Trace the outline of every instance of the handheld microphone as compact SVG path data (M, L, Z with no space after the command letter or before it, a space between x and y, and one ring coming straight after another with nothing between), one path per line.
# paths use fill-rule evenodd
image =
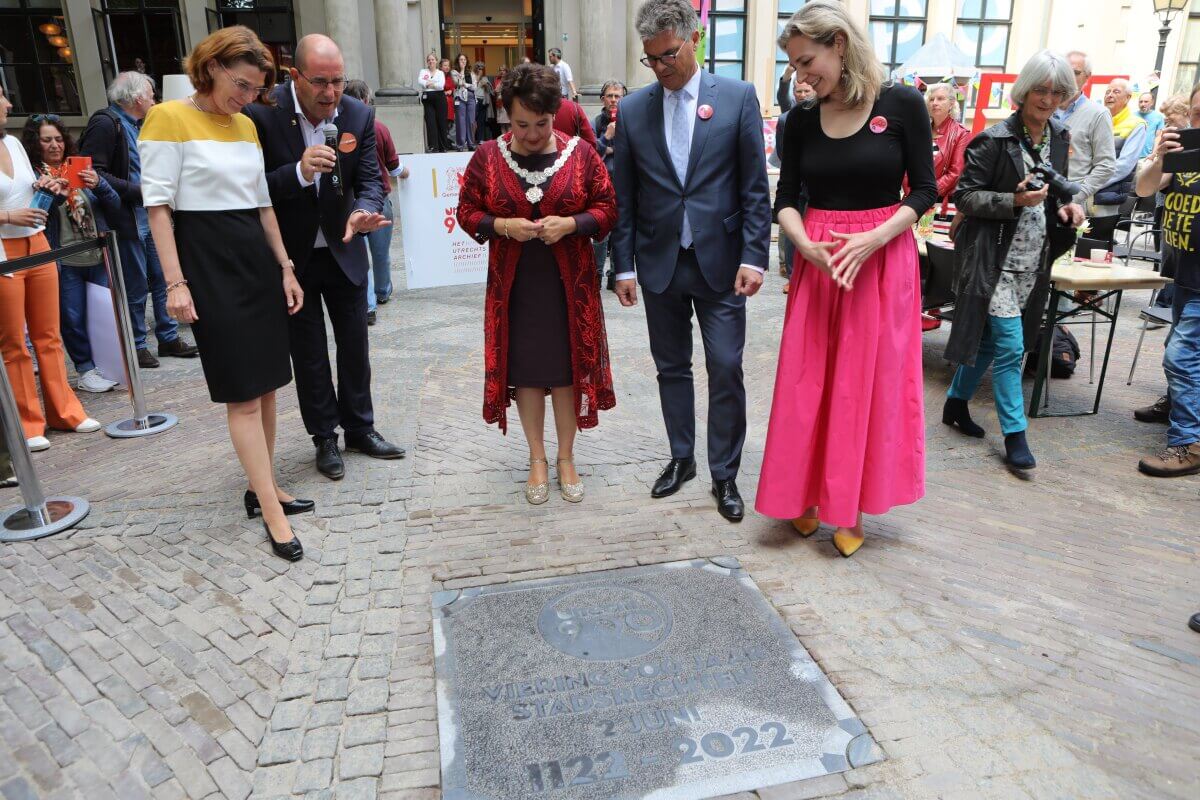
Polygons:
M332 171L327 175L336 194L340 197L343 193L340 159L337 148L337 142L338 134L336 128L326 128L324 132L325 145L334 150L335 163Z

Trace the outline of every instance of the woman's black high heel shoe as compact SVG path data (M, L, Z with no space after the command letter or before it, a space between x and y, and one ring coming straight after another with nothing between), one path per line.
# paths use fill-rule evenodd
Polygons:
M312 511L315 507L315 501L297 498L287 502L280 503L285 515L294 515ZM256 494L249 490L244 493L244 503L248 518L252 519L261 512L261 506Z
M300 541L293 531L293 537L290 541L282 543L278 542L271 536L271 532L264 518L263 526L274 553L278 556L288 561L293 562L299 561L303 556L303 549Z

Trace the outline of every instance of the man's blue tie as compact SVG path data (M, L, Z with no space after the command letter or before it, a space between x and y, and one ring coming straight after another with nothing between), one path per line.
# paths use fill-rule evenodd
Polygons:
M685 184L690 151L689 120L686 115L684 101L691 98L686 89L681 89L671 94L672 115L669 145L672 162L681 185ZM686 249L692 245L692 234L685 205L682 223L680 246Z

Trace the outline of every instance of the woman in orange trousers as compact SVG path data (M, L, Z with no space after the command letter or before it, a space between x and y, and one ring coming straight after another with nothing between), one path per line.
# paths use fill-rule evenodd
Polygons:
M68 381L60 329L58 276L56 264L52 262L0 278L0 349L30 450L48 449L50 442L45 437L47 426L55 429L80 432L91 432L100 429L100 423L88 417ZM36 187L57 190L58 180L36 174L20 141L3 133L11 105L0 88L0 239L3 243L5 261L51 250L43 232L47 211L30 207ZM37 355L45 405L44 414L39 401L32 361L25 342L26 329Z

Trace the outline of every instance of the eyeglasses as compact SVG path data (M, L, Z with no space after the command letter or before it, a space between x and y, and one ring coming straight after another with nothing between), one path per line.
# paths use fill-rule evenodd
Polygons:
M34 114L29 119L35 124L47 123L56 124L61 121L61 117L56 114Z
M1066 91L1049 89L1045 87L1035 87L1029 90L1030 94L1040 98L1051 96L1056 99L1060 100L1065 100L1068 94Z
M250 94L255 97L258 97L269 91L269 87L256 87L244 80L233 76L224 65L217 62L227 76L232 82L236 90L243 95Z
M646 55L639 59L640 63L647 67L653 69L656 64L660 62L667 66L674 66L680 52L687 43L670 52L660 56Z
M303 73L297 70L298 74L320 92L331 87L338 91L343 90L348 80L345 76L332 79L327 79L322 77L310 78Z

